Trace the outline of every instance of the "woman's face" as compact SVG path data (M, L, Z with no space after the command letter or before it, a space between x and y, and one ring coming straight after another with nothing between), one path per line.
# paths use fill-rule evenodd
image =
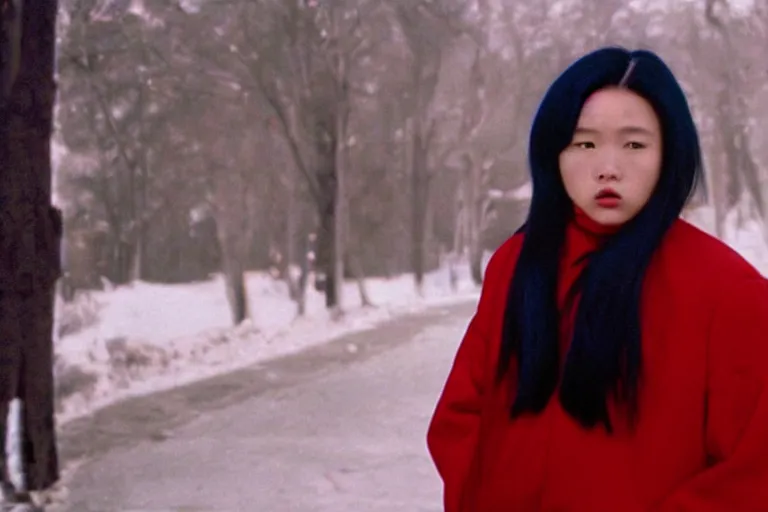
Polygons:
M659 179L662 162L662 139L660 123L650 103L632 91L622 88L608 88L597 91L589 97L583 107L570 145L560 154L559 163L561 175L566 191L574 203L596 222L606 225L620 225L632 219L649 200Z

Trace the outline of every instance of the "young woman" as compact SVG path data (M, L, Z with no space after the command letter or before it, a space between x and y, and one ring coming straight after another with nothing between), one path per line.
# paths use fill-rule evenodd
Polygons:
M641 512L716 512L768 511L768 284L763 277L733 250L678 217L702 175L699 139L683 92L665 63L651 52L606 48L590 53L571 65L549 88L533 122L529 150L533 197L526 225L498 249L489 262L479 304L458 351L428 430L428 447L444 483L445 512Z

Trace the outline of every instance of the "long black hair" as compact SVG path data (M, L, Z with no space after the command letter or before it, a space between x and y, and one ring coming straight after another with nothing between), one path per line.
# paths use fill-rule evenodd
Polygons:
M644 275L654 252L698 185L703 185L699 139L685 95L671 71L659 57L650 51L610 47L597 50L577 60L558 77L546 93L534 118L529 141L529 163L533 187L533 195L526 223L521 229L524 239L508 295L503 324L501 350L496 374L500 383L508 371L514 358L517 362L516 394L510 411L513 418L527 412L537 413L545 409L560 381L559 399L565 411L588 429L602 423L611 432L607 401L611 395L629 406L630 418L636 413L641 365L640 299ZM649 201L638 214L589 257L586 267L576 284L580 299L561 381L559 345L559 315L556 297L559 262L566 226L573 213L573 205L564 188L559 169L559 155L569 145L585 99L598 90L620 84L649 101L660 121L663 145L662 168L659 181Z

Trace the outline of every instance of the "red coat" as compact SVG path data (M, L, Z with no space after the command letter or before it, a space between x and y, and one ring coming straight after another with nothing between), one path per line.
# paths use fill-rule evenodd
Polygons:
M610 436L601 428L586 430L564 413L555 394L542 414L509 420L508 411L514 390L508 383L494 384L505 300L522 240L521 235L513 236L494 254L488 266L479 305L463 339L430 424L427 439L431 455L444 483L445 512L717 512L768 511L768 282L731 248L680 219L672 226L650 266L645 280L641 307L643 370L640 386L639 419L634 431L623 426L621 410L610 403L615 432ZM579 270L571 263L601 241L594 224L583 216L568 228L559 286L560 301ZM514 363L508 378L516 382Z

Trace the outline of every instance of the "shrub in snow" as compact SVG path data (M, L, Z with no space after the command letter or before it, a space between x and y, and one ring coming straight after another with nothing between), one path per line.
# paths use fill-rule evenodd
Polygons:
M157 346L130 341L122 336L106 340L105 345L109 360L110 372L110 377L117 381L120 385L125 385L139 377L144 369L151 368L166 368L169 363L169 358L166 352Z
M58 316L57 320L58 330L57 334L59 339L66 336L74 334L96 324L99 319L99 313L101 306L93 297L90 293L80 293L70 302L61 301L57 312Z
M93 373L83 370L80 366L67 364L57 357L54 366L55 388L55 401L58 408L64 400L77 394L88 395L92 392L97 382L97 376Z

